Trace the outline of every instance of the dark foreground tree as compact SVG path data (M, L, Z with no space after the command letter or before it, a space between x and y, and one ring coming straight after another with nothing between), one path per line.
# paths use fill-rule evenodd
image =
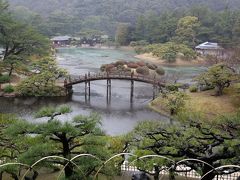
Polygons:
M154 154L168 157L177 161L188 158L192 158L204 161L214 167L218 167L227 164L234 164L239 165L240 159L239 160L240 150L240 113L226 116L220 118L214 122L204 122L199 119L187 116L182 116L182 122L174 125L165 124L157 122L145 122L140 124L135 130L132 135L134 144L136 148L136 153L139 155ZM187 165L191 170L195 170L202 176L203 176L213 169L205 164L189 161L182 164ZM156 169L161 170L163 166L173 167L172 171L177 171L173 163L165 161L154 161L148 170L152 170L154 164ZM210 180L214 178L217 173L214 171L203 178L205 180ZM159 173L151 175L155 175L155 179L159 178ZM227 172L222 170L218 174L223 174ZM141 164L141 167L146 167L146 164ZM235 169L230 169L231 173Z
M98 160L88 157L83 157L73 160L79 166L77 167L65 160L53 159L47 159L36 166L33 170L36 172L43 167L51 170L56 170L60 167L66 166L64 171L66 179L76 179L89 178L94 175L98 169L106 159L110 157L110 152L108 148L106 138L100 127L100 118L97 114L92 114L89 116L77 116L72 121L62 122L56 119L57 116L71 112L70 108L66 106L56 108L50 107L41 109L36 115L36 117L49 117L48 122L44 123L31 123L24 121L18 121L16 122L5 130L5 134L16 142L22 142L25 146L25 151L21 152L16 158L18 163L19 162L31 165L38 160L46 156L59 156L69 160L79 154L91 154L96 156L100 159ZM114 166L111 166L111 171L105 167L100 173L111 175L114 173Z

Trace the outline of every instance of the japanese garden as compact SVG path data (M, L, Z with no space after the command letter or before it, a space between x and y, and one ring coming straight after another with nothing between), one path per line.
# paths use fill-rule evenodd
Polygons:
M205 180L220 179L240 180L240 174L240 0L201 0L197 1L185 0L135 0L87 0L83 1L51 0L38 1L30 0L0 0L0 180L53 180L57 179L76 180L110 180L165 180L200 179Z

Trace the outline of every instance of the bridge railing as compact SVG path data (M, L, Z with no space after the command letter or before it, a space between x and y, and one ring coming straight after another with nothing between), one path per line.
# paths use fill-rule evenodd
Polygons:
M94 79L98 79L115 78L121 78L132 79L143 80L148 81L152 83L156 82L157 83L159 82L164 83L164 80L160 78L156 78L158 77L155 75L143 75L132 73L121 72L117 73L89 73L84 75L76 76L69 76L69 78L65 80L65 84L68 84L79 81L84 81L84 80L88 81Z

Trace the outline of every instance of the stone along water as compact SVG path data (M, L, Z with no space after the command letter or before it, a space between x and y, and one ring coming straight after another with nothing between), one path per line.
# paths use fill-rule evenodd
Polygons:
M111 103L107 105L106 94L107 94L106 81L96 81L91 83L91 98L90 102L85 102L84 84L78 84L73 87L74 92L72 97L64 98L16 98L12 99L0 98L0 112L9 113L14 113L27 120L40 122L48 120L44 118L36 120L33 120L33 116L35 111L44 106L55 106L65 104L69 105L73 109L72 113L58 117L62 121L66 121L79 114L87 115L92 112L96 112L100 114L102 118L102 127L108 135L118 135L126 133L132 130L136 126L138 122L146 120L155 120L168 121L166 118L148 109L147 104L152 100L152 86L147 84L135 82L134 97L134 104L130 103L130 81L122 81L114 80L112 83L112 94ZM98 72L101 65L104 64L108 64L118 60L137 61L134 57L134 52L130 51L102 49L91 49L69 48L62 48L57 50L57 61L60 67L67 69L70 75L78 76L90 72ZM190 68L166 68L167 72L172 73L177 71L183 73L184 80L188 79L193 75L198 73L200 69Z

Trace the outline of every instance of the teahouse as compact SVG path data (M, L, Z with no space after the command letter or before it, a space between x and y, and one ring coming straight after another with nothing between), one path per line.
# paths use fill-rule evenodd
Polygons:
M70 45L71 41L71 37L69 36L55 36L57 37L53 37L51 40L54 46L65 46Z
M222 56L224 53L224 48L222 48L222 47L218 45L218 43L209 42L205 42L195 47L195 50L202 55L207 55Z

